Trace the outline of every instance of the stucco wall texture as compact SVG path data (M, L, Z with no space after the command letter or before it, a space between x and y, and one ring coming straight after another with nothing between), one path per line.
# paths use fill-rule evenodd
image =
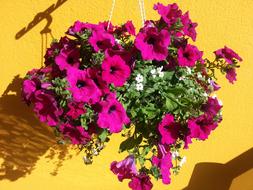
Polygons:
M127 181L120 183L114 175L109 171L110 161L123 159L124 154L118 154L118 148L120 141L120 135L115 135L100 156L95 159L93 165L85 166L82 160L83 154L76 151L69 147L61 147L55 144L54 136L50 130L36 119L31 111L20 99L20 81L27 71L41 66L42 55L45 51L45 46L50 44L51 39L50 35L41 35L40 32L49 21L52 35L56 38L60 38L69 26L76 20L86 21L95 23L108 19L112 3L112 0L63 0L59 1L55 0L0 0L0 24L1 28L0 43L0 92L1 96L0 102L0 190L7 190L61 190L87 190L91 189L98 190L107 190L128 189ZM171 185L166 186L159 182L154 182L154 190L202 190L206 189L219 190L253 190L253 175L253 122L252 118L253 96L253 0L180 0L176 1L160 0L163 4L177 2L184 11L190 10L190 17L199 24L197 28L198 35L196 44L204 51L206 57L212 58L212 52L217 49L226 45L238 52L244 60L238 72L238 80L234 85L230 85L224 77L219 76L219 83L223 86L217 96L223 101L224 107L223 111L224 119L218 128L212 133L206 142L196 142L190 145L190 149L184 152L188 158L179 175L173 177ZM122 23L132 19L137 27L141 27L141 20L138 0L117 0L112 20L116 24ZM158 18L157 13L151 9L158 0L145 0L145 7L147 19L153 19ZM22 29L30 23L37 24L28 31ZM48 9L50 16L40 13ZM47 19L40 20L45 15Z

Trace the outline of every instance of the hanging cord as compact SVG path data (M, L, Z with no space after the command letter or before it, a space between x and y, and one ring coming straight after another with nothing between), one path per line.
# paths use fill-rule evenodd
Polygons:
M108 22L107 29L108 30L110 26L113 14L114 9L116 2L116 0L112 0L112 7L110 13Z
M139 4L139 5L141 16L143 26L144 26L146 19L146 15L145 11L144 0L138 0Z

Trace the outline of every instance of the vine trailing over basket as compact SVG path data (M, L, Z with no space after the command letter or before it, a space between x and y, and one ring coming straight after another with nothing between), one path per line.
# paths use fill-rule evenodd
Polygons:
M221 110L222 106L221 102L212 94L221 88L216 82L215 71L220 70L232 84L236 79L236 71L242 58L231 49L226 46L214 52L215 57L213 61L203 58L203 52L191 43L196 40L196 31L197 23L191 22L188 11L184 15L176 4L163 5L158 3L153 7L161 16L159 20L148 20L137 34L131 20L120 26L102 22L98 24L85 23L77 21L68 29L67 34L58 41L54 41L48 49L45 56L45 67L28 72L24 81L22 90L23 98L29 106L31 103L39 119L55 129L56 134L62 137L61 143L68 143L76 144L86 153L84 160L86 164L92 163L93 157L98 155L110 138L110 134L122 132L123 141L120 145L120 152L127 151L129 155L123 160L112 162L111 169L120 181L130 178L129 187L134 190L148 190L152 188L151 177L161 179L165 185L171 183L170 172L178 173L186 158L180 155L180 150L188 148L193 139L206 140L210 134L222 120Z

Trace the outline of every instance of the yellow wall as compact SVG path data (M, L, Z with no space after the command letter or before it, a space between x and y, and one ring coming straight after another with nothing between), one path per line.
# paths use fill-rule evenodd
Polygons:
M82 161L82 153L76 155L70 148L56 146L52 133L34 117L31 111L20 101L19 96L20 78L16 75L23 77L27 70L41 66L41 53L42 39L40 33L46 23L45 19L19 39L14 39L17 32L30 23L36 14L45 10L58 0L0 0L0 24L1 28L0 43L0 95L4 94L0 99L0 190L42 190L46 189L63 190L84 190L88 189L105 190L127 189L127 182L120 183L109 169L110 162L122 158L117 152L120 139L115 136L92 166L85 166ZM187 162L178 176L174 177L170 186L164 186L159 182L154 184L154 190L176 190L185 188L190 183L188 190L209 189L227 189L234 177L230 190L253 189L253 184L249 179L253 177L252 167L253 159L253 119L253 40L253 0L178 0L177 2L184 11L189 10L192 20L199 22L197 43L205 52L205 56L212 57L211 52L221 47L225 44L237 51L245 59L238 72L238 81L235 85L231 85L222 77L220 81L222 88L218 94L223 101L224 105L223 113L224 119L222 123L206 142L196 142L184 153L187 157ZM50 26L54 37L59 38L74 21L78 19L83 21L96 22L107 19L111 6L111 0L67 0L51 14L53 20ZM112 21L116 23L121 23L131 18L138 27L141 23L140 14L137 0L116 0L116 6ZM145 0L145 6L148 19L157 18L157 14L152 10L153 4L159 0ZM161 0L162 4L173 1ZM215 188L216 184L220 184L220 188ZM48 36L48 44L50 41L50 36Z

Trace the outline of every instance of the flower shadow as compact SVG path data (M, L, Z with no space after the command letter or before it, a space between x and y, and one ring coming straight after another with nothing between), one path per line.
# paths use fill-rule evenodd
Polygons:
M183 189L184 190L204 190L202 189L209 190L229 190L231 187L232 183L235 178L252 169L253 169L253 148L252 148L247 151L243 153L235 158L224 164L218 163L198 163L195 167L189 183L188 186ZM253 181L252 180L248 182L252 185L251 187L253 187ZM241 184L241 189L244 189L244 184ZM253 177L252 175L251 178Z
M58 145L56 142L56 138L51 128L47 127L39 122L33 112L21 99L20 93L21 89L22 79L17 75L9 85L0 99L0 180L7 179L11 181L14 181L31 173L40 157L44 155L47 151L46 159L51 160L56 159L55 167L51 174L56 176L60 166L61 166L65 159L72 157L68 152L68 147L64 145Z

